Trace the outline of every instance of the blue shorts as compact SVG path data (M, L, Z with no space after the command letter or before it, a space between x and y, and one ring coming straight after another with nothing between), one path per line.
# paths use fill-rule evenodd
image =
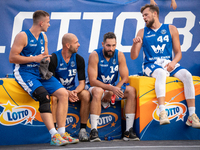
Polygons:
M50 95L56 91L57 90L61 88L64 88L62 84L53 76L48 80L41 79L41 76L36 73L36 74L28 72L19 72L14 74L15 78L15 79L24 90L29 93L29 95L33 97L32 95L35 90L39 87L42 86L47 90Z
M152 76L152 74L156 69L160 68L164 69L162 67L156 64L152 63L147 63L149 64L145 64L144 67L144 71L143 72L145 76ZM182 69L186 69L184 67L180 66L178 67L170 73L170 76L172 76L177 72Z

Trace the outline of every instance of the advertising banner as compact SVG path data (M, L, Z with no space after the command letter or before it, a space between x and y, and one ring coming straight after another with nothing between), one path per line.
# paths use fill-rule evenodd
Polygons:
M150 0L55 0L8 0L10 1L2 0L0 2L0 21L1 19L0 28L0 77L6 77L4 76L12 72L13 68L11 63L9 63L9 53L15 37L21 30L29 29L32 24L32 16L34 11L39 10L46 10L50 15L50 25L51 25L46 33L48 38L48 46L50 54L62 48L61 40L63 35L68 32L73 33L78 37L80 45L78 52L85 60L87 71L88 58L90 53L95 49L101 47L101 43L103 39L104 34L110 31L115 33L117 37L117 49L125 53L125 55L130 75L136 74L142 70L141 66L142 64L142 51L136 60L131 60L130 55L130 51L133 40L139 29L145 27L145 23L139 9L144 5L150 2ZM161 23L166 23L175 25L179 31L180 37L181 48L183 55L180 64L187 69L194 75L199 76L200 74L200 63L199 59L200 45L199 33L200 29L199 23L200 17L199 9L200 5L200 0L176 0L177 4L177 10L170 9L171 0L155 0L160 9L160 14L159 16Z
M14 145L25 144L42 143L46 143L50 142L50 134L42 120L40 116L40 112L38 110L39 106L39 102L36 101L29 96L13 78L7 78L1 79L0 77L0 91L1 95L0 104L0 130L2 135L12 135L12 139L16 139L11 141L10 140L10 136L0 136L0 145ZM102 109L100 117L98 121L98 126L99 136L103 141L106 138L111 137L114 139L120 139L122 135L121 124L121 103L120 101L105 110L102 106ZM65 127L67 132L73 137L78 138L78 134L80 130L80 103L73 103L69 102L68 113L66 120L66 125ZM89 135L91 128L90 118L88 118L87 125L86 129Z

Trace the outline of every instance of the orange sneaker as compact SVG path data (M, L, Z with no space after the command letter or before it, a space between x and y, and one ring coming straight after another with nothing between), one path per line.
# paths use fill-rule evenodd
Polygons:
M61 137L69 142L69 144L74 144L79 142L79 139L78 139L71 137L69 133L65 132L64 134L61 134Z
M58 133L54 135L51 139L50 145L61 146L69 144L69 142L62 138L60 134L59 135Z

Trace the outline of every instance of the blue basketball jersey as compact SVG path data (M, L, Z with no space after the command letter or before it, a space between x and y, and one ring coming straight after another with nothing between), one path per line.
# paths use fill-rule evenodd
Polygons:
M45 41L42 33L40 33L38 40L36 39L30 31L31 30L27 30L23 31L27 34L27 46L23 48L23 49L20 54L20 55L29 57L32 56L36 56L41 54L44 53L45 47ZM15 64L15 69L20 70L18 71L23 70L27 70L31 69L32 70L34 68L38 69L39 65L39 63L35 62L30 62L32 63L22 64Z
M95 50L98 54L99 59L98 66L98 74L97 79L102 82L106 84L110 84L115 85L113 84L117 81L118 77L118 51L116 48L115 51L114 55L108 62L105 58L103 54L103 52L102 48Z
M145 27L144 30L143 43L144 61L144 65L148 63L153 63L159 58L163 59L167 59L172 60L172 40L171 35L169 29L169 25L167 24L162 24L160 28L156 31L152 30L151 28Z
M33 93L38 87L43 86L48 92L50 94L54 93L54 92L60 88L64 88L63 87L60 83L55 77L51 77L49 80L45 80L41 79L41 75L39 72L39 67L40 63L32 62L33 63L19 64L15 64L14 67L14 72L15 80L19 83L22 88L32 96ZM20 55L29 57L34 56L40 55L40 54L44 53L45 49L45 41L42 33L40 33L38 40L37 40L29 30L27 30L23 31L27 34L27 46L24 47L20 54Z
M62 49L53 53L55 53L56 54L57 58L57 65L55 73L55 77L59 80L66 89L69 89L75 86L75 78L77 71L76 54L77 53L73 53L68 63L67 64L63 58L62 53L61 54Z

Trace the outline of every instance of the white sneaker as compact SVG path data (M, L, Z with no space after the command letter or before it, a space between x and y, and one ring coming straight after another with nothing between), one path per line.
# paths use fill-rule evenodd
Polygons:
M191 126L194 128L200 128L200 124L199 119L196 114L192 114L194 115L189 116L187 120L186 125Z
M159 115L160 125L162 125L169 124L170 122L168 118L167 113L164 109L162 112L161 111Z

